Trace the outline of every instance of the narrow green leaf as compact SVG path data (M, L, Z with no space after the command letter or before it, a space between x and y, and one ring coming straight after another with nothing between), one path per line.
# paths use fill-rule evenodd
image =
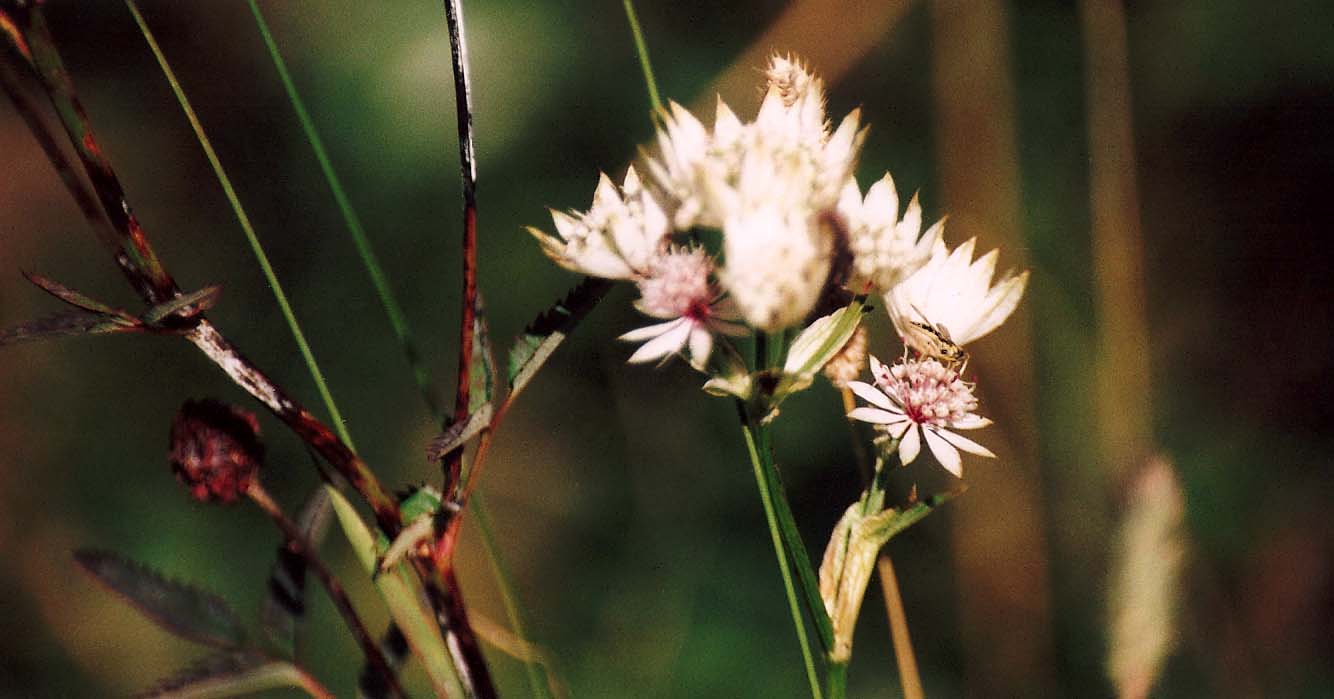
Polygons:
M510 401L522 390L565 338L601 300L612 287L612 281L593 277L586 277L561 300L539 315L516 340L509 353L508 368L508 379L510 386Z
M246 641L245 630L240 620L223 599L214 594L186 584L170 580L150 568L108 552L89 550L81 550L74 553L75 560L100 583L129 602L153 621L171 633L197 642L224 648L240 648Z
M0 331L0 346L65 337L139 331L144 329L135 322L116 316L109 316L81 311L73 311L43 318Z
M185 319L192 318L213 307L221 293L221 285L212 285L196 291L180 295L168 301L150 308L144 315L142 319L149 324L156 325L170 317Z
M438 626L422 601L422 595L414 586L415 579L402 564L385 574L374 577L374 584L384 600L394 622L401 630L414 654L420 661L435 690L440 696L459 697L464 695L462 684L456 675ZM352 504L334 488L325 486L339 520L358 559L367 573L374 572L379 552L375 536L359 515Z
M277 558L271 569L267 585L268 592L261 611L261 629L270 645L289 659L295 655L297 630L305 615L305 585L306 563L301 555L282 545L277 548ZM309 496L297 520L297 525L305 535L306 540L318 545L328 528L331 505L326 491L320 486Z
M36 273L22 272L24 277L39 288L66 303L91 312L110 315L121 315L127 317L133 317L123 311L109 306L77 291Z
M138 695L142 699L221 699L284 687L296 687L305 690L310 696L322 699L330 699L334 696L317 683L305 672L288 661L270 659L258 654L240 653L210 657L172 677L165 679L152 688Z

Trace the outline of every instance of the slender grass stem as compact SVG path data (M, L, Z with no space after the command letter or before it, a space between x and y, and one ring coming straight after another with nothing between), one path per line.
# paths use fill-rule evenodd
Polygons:
M826 681L826 692L828 699L843 699L846 697L847 683L847 663L829 663L827 668Z
M514 636L522 641L527 641L522 611L511 587L508 583L512 578L496 543L489 512L481 492L477 492L474 496L471 506L477 528L483 543L484 551L496 580L501 599ZM530 688L534 697L547 697L548 693L535 658L525 658L523 662Z
M126 0L126 5L152 51L210 163L239 222L255 257L272 291L316 386L323 402L331 417L334 429L345 444L355 451L355 447L344 421L281 284L263 248L231 182L187 97L134 0Z
M255 0L247 0L257 26L306 138L310 145L354 243L363 266L368 274L405 357L413 373L421 395L433 415L442 415L440 399L432 388L413 333L366 233L360 217L353 206L333 166L322 139L295 85L285 61Z
M633 4L632 0L623 0L624 7L635 44L639 61L647 88L651 108L654 115L662 113L663 108L650 61L647 47Z
M812 697L816 699L823 699L822 692L792 576L789 566L778 524L773 500L770 496L765 469L762 463L761 450L757 443L756 430L745 416L743 406L738 406L741 411L742 429L761 499L784 586L790 612L800 647ZM759 430L762 434L768 429L760 426ZM765 441L765 437L761 434L760 440Z

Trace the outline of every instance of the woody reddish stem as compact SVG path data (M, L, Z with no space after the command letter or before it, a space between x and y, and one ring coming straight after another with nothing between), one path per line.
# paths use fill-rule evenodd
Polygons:
M393 696L403 698L405 694L396 675L389 665L380 648L361 620L342 586L323 563L301 529L292 522L256 479L245 492L277 525L286 539L288 548L305 560L310 569L314 570L364 653L370 666L385 680L387 688Z

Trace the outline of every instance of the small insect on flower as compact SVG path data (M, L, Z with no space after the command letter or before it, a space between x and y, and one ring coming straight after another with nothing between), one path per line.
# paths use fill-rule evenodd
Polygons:
M969 355L961 346L953 341L947 328L942 324L930 322L920 310L913 306L914 310L921 320L909 321L910 328L909 337L905 337L905 343L913 348L924 358L933 358L939 361L947 368L953 370L962 375L968 363Z

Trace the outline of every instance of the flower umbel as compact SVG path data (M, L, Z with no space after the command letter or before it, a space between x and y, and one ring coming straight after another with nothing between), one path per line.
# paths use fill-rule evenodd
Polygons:
M845 286L854 293L865 293L872 290L888 291L926 264L943 230L943 220L932 226L921 237L922 211L915 194L908 204L903 216L899 218L899 196L892 177L888 173L870 187L863 199L855 179L851 179L845 184L838 203L838 210L847 228L848 244L853 257L852 275Z
M731 321L737 316L728 303L719 300L719 294L711 280L712 262L702 248L688 249L673 249L654 258L649 263L646 276L637 283L642 297L634 304L643 313L655 318L671 320L630 331L621 336L621 340L645 342L629 359L629 363L644 363L666 358L688 347L692 367L703 370L713 349L713 333L744 335L748 331Z
M953 431L976 429L990 425L991 421L974 413L978 405L970 384L963 381L957 372L934 359L904 359L890 368L871 355L870 362L875 385L853 380L848 387L874 407L860 407L849 413L848 417L874 424L898 441L899 460L906 466L919 455L922 438L941 465L957 477L962 477L960 450L987 457L995 457L991 451Z

